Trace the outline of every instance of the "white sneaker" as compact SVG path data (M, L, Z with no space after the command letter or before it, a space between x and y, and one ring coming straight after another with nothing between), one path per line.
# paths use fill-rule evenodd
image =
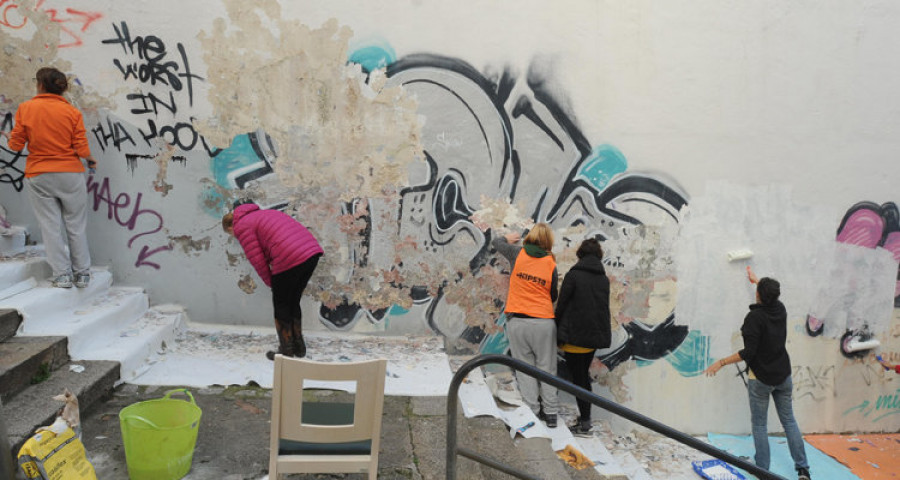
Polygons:
M72 276L69 274L64 274L57 277L51 281L51 286L58 288L71 288L73 285L72 280Z
M91 278L90 273L81 273L75 275L75 283L74 283L77 288L85 288L89 285Z

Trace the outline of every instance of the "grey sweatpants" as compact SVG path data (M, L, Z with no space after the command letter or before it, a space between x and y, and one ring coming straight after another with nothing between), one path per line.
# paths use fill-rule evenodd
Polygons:
M556 325L554 319L526 318L514 317L507 320L506 331L513 358L523 361L556 376L557 368ZM545 383L540 383L533 377L517 371L516 377L521 396L530 409L536 414L539 412L538 395L538 390L540 386L540 397L544 413L549 414L557 414L559 410L557 389Z
M54 278L64 274L88 273L91 263L86 232L87 208L87 193L84 173L57 172L59 173L45 173L26 179L30 199L37 221L40 226L47 259ZM65 238L62 231L66 232Z

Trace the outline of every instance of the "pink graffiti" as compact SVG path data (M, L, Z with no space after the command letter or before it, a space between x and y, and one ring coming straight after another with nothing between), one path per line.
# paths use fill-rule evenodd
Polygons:
M131 248L136 239L143 236L153 234L162 230L164 224L162 216L157 212L153 210L141 208L142 193L137 193L133 203L131 196L126 193L120 193L113 198L109 184L109 178L105 177L100 183L95 182L93 174L87 178L87 189L92 202L93 211L99 211L101 204L105 203L107 207L107 218L130 231L134 231L140 217L150 219L151 223L155 223L155 227L140 232L130 237L126 247ZM170 243L152 249L145 244L139 252L134 267L148 266L159 270L161 265L147 260L152 256L163 251L170 251L175 247ZM125 215L124 219L120 213Z
M892 201L881 205L870 202L860 202L849 209L839 227L836 239L838 242L871 248L881 247L891 252L895 261L900 262L900 211ZM900 277L895 288L895 295L900 301Z
M87 31L90 25L104 16L98 12L91 12L69 8L62 9L44 7L45 0L38 0L33 10L45 12L52 22L59 24L61 37L66 37L65 39L61 38L58 48L75 47L83 44L80 34ZM21 29L27 24L28 18L17 11L23 7L14 0L0 0L0 25L14 29Z

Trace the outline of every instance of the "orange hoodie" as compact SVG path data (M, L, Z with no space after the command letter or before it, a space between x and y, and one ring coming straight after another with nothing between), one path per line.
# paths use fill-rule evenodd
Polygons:
M80 158L87 158L91 155L81 112L70 104L65 98L59 95L45 93L38 95L27 101L20 104L15 116L15 124L9 136L8 146L11 150L21 151L27 143L29 154L26 162L25 177L31 177L48 172L81 172L85 170Z

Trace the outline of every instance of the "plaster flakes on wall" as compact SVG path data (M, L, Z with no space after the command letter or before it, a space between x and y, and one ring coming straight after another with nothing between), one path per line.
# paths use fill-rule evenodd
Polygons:
M382 80L365 84L366 76L357 64L347 65L347 42L353 33L332 19L316 30L296 22L270 16L279 9L274 1L263 2L260 9L235 0L225 1L229 19L217 19L211 32L203 32L198 36L204 47L212 87L210 101L213 106L215 121L199 126L205 136L217 145L226 144L234 135L262 127L281 149L276 174L283 185L298 187L341 185L345 188L331 190L335 197L319 197L318 202L338 202L360 197L376 197L394 189L384 187L408 185L407 172L410 163L423 161L416 102L399 87L385 87ZM263 21L273 28L263 28ZM346 189L349 180L353 189Z
M71 64L57 58L60 28L59 24L52 22L46 13L37 9L33 0L21 0L14 11L27 19L26 32L31 34L31 38L23 39L8 34L2 29L6 52L13 52L6 55L0 55L0 80L4 85L2 109L13 111L21 103L33 97L36 93L33 79L38 66L54 66L64 72L71 71Z
M154 160L158 167L158 171L153 186L154 190L161 193L163 197L167 196L168 192L174 187L165 181L167 173L168 165L170 161L175 153L175 147L162 141L159 137L155 139L156 143L161 144L160 151L154 158Z
M512 204L509 200L504 198L494 199L481 194L480 201L483 208L474 212L469 218L477 228L484 232L490 229L496 232L520 232L533 227L534 221L527 216L520 213L518 206Z
M198 240L194 240L191 236L187 235L169 237L170 242L174 243L181 246L182 251L186 254L194 253L196 257L202 251L208 251L211 244L211 238L208 236ZM229 263L231 260L229 257Z
M614 398L619 403L625 403L630 400L628 388L624 382L624 378L629 372L635 368L633 362L629 362L618 367L614 371L609 371L599 360L595 360L591 365L589 372L592 379L599 385L607 387Z
M226 250L226 255L229 266L234 266L238 265L245 256L241 253L233 254Z
M255 281L250 274L247 274L242 276L238 282L238 287L247 294L251 294L255 292L257 285Z

